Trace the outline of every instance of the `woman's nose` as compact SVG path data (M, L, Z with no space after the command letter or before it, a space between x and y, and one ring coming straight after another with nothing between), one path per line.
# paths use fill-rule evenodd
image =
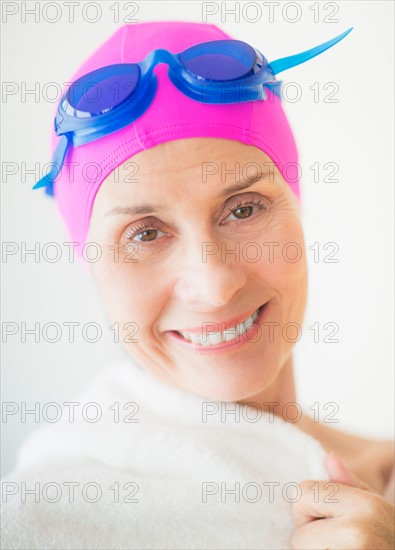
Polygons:
M177 282L174 288L175 296L182 302L188 302L194 305L199 306L221 307L232 301L233 296L242 288L246 285L247 275L245 268L241 263L236 261L234 255L221 253L222 247L213 245L213 249L218 251L209 255L204 253L204 243L200 243L200 249L199 246L194 247L193 254L191 251L181 260L183 266L181 269L182 273Z

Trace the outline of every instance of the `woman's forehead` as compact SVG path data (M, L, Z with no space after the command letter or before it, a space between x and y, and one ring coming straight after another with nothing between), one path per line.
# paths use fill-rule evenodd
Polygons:
M147 214L148 208L142 208L147 204L164 205L171 201L179 203L198 198L203 201L205 196L210 200L225 199L233 193L263 190L270 192L274 185L288 187L270 158L262 151L256 147L232 140L206 137L169 141L134 155L124 162L107 177L98 191L95 201L94 211L107 212L111 210L121 210L124 206L140 208L135 214ZM264 182L264 187L255 185L260 180Z
M209 138L203 137L169 141L140 152L132 156L122 163L111 173L107 177L105 181L128 181L133 182L151 177L161 180L169 175L182 178L189 174L195 178L201 176L203 182L209 179L227 182L236 182L259 173L263 175L268 172L278 171L274 163L263 151L252 145L247 145L238 141L219 138Z

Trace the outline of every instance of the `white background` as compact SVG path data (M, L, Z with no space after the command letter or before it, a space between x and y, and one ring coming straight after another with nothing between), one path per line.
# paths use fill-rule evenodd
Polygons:
M370 437L392 438L394 422L393 331L393 139L393 3L389 1L319 3L318 21L314 22L313 2L283 2L274 10L274 22L269 21L269 2L239 3L240 20L221 10L206 19L235 37L256 46L271 61L315 46L354 26L348 37L320 56L280 75L284 83L297 82L301 93L300 101L283 103L297 139L302 171L302 213L309 261L309 298L303 335L295 351L298 402L306 409L315 402L338 404L335 427ZM18 173L12 177L2 174L2 240L34 249L34 243L63 242L70 240L52 199L40 191L30 191L36 180L34 174L22 174L22 162L30 170L51 160L49 153L49 133L55 104L44 97L43 85L48 82L65 83L81 62L120 26L131 7L119 2L120 22L114 22L114 2L100 2L101 16L96 23L91 22L97 14L93 6L82 15L85 2L77 2L74 25L69 23L67 9L59 2L61 17L55 24L44 20L55 18L55 10L45 12L43 1L36 17L22 14L22 2L3 2L2 47L2 81L16 84L19 91L2 99L2 161L18 166ZM2 400L28 404L69 401L96 376L98 372L125 353L113 340L108 321L92 281L78 262L70 263L65 256L58 263L36 262L31 254L24 261L20 252L2 262L2 321L28 324L55 322L98 322L103 328L103 337L94 345L83 340L79 329L74 343L69 343L65 331L59 343L35 342L32 335L23 344L20 333L8 339L2 350ZM202 21L202 2L142 2L135 17L140 21L165 20ZM2 474L10 470L22 439L38 425L31 420L23 424L18 415L2 425L3 443ZM330 320L339 326L338 343L322 343L314 342L310 326L317 321L321 326ZM321 180L330 173L323 171L319 182L314 182L311 164L333 162L339 165L338 182L325 183ZM339 244L338 263L324 263L322 258L329 253L321 248L327 241ZM324 85L329 82L338 83L337 103L326 103ZM323 255L317 264L307 247L318 242ZM19 12L5 21L4 4L17 5ZM322 94L316 103L309 87L318 81ZM23 81L27 89L38 87L38 97L22 95ZM301 17L296 22L297 10L293 5L298 4ZM227 2L227 9L236 7L234 2ZM25 7L34 8L34 2L28 2Z

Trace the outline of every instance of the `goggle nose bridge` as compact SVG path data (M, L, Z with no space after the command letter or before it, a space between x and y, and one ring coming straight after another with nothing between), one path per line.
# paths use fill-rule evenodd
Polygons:
M165 49L157 49L150 52L147 56L141 63L141 70L143 74L148 72L152 72L155 67L160 64L163 63L167 64L170 68L173 68L179 64L176 59L176 55Z

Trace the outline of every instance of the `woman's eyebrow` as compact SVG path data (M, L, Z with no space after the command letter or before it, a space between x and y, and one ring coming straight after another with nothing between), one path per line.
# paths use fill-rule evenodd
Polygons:
M105 216L114 215L144 215L151 214L161 209L159 206L147 204L143 204L136 206L130 206L124 207L118 206L113 208L105 214ZM248 188L262 180L271 174L271 179L273 179L273 172L263 171L240 181L228 187L221 192L220 196L225 196L232 193Z
M226 188L222 191L221 196L225 196L234 192L236 192L250 187L254 184L258 182L262 181L267 178L273 182L274 180L274 171L265 170L267 171L262 171L252 176L248 177L243 180L237 182L231 186Z
M153 213L158 209L155 205L144 204L143 205L132 207L118 207L120 206L115 207L106 213L105 216L114 215L136 215L149 214Z

